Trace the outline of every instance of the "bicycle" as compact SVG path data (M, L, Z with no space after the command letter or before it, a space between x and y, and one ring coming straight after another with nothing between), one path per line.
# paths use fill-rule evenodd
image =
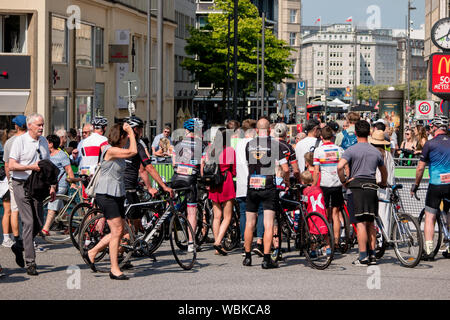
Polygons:
M126 210L125 215L128 219L131 209L142 207L153 207L156 205L165 205L165 212L160 216L153 220L154 225L149 225L144 234L141 235L136 238L132 229L128 223L125 224L125 230L123 238L121 240L120 249L123 253L123 257L119 264L120 267L124 266L129 260L133 253L138 254L143 254L150 256L160 244L155 246L153 241L157 238L164 239L164 234L165 230L164 225L166 221L170 221L169 228L169 237L171 249L177 263L185 270L191 270L196 260L196 253L195 238L193 230L189 222L185 216L177 210L178 204L177 202L180 197L179 193L185 191L190 190L190 188L174 189L176 196L174 199L166 198L161 200L152 201L129 205ZM103 214L97 214L84 224L81 230L79 242L80 250L82 255L84 250L88 250L98 243L109 231L108 223L101 223L105 220ZM191 244L189 238L192 238L192 251L187 247ZM91 211L87 214L91 215Z
M241 234L240 231L240 209L236 201L234 201L233 208L232 217L228 228L222 241L223 248L227 251L231 251L237 247L240 243Z
M443 202L444 210L440 210L436 215L437 229L437 234L435 228L435 232L433 242L435 245L430 255L431 258L434 258L438 253L440 249L443 241L445 245L445 251L443 251L443 256L446 258L450 258L449 250L450 246L450 230L447 219L447 216L449 212L450 204L450 199L444 199ZM418 220L421 232L424 234L425 218L425 209L424 207L419 215ZM428 190L425 188L420 188L417 190ZM415 198L420 201L416 193ZM425 246L423 251L426 252Z
M377 239L376 258L379 259L384 255L386 248L390 245L394 246L394 251L398 259L402 266L412 268L416 266L421 260L423 249L423 239L417 219L411 215L401 211L403 207L401 201L399 190L403 189L403 185L387 186L391 190L389 200L378 200L389 205L389 225L385 228L380 217L376 215L375 219L377 230ZM380 187L374 184L367 183L362 185L362 189L378 190Z
M273 261L280 261L282 250L282 234L289 234L287 242L289 247L290 236L294 236L295 246L300 252L300 256L303 252L311 267L320 270L326 269L331 263L334 257L335 245L333 230L324 216L316 212L307 213L303 198L300 202L292 199L288 199L287 196L280 196L280 206L276 213L276 221L277 229L274 235L274 250L272 256ZM303 185L297 185L290 190L299 193L308 186ZM299 210L299 220L297 223L291 216L289 212ZM326 248L330 248L330 254L326 253ZM291 198L300 198L294 196Z

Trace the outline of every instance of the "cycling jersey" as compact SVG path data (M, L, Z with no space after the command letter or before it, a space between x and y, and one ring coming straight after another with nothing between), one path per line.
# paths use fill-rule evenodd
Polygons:
M314 166L320 166L321 178L320 187L339 187L342 185L339 179L337 171L337 167L340 160L344 152L343 149L334 144L330 142L327 142L317 148L314 152Z
M81 151L81 155L82 157L80 162L79 169L81 174L91 175L94 174L96 168L100 158L101 152L101 147L108 145L108 139L105 137L96 133L92 133L90 136L83 140Z
M176 144L173 150L173 156L175 160L175 173L180 175L191 176L198 176L200 173L200 167L201 161L203 154L203 147L202 140L198 138L192 137L185 137L182 141Z
M422 153L420 160L427 163L429 165L430 179L430 184L437 185L445 185L450 184L450 137L444 134L436 136L433 140L427 141L423 148Z
M145 145L141 139L137 143L137 147L138 153L133 157L125 160L126 166L124 173L124 177L125 187L126 190L132 190L136 189L138 183L139 175L139 171L141 164L145 167L148 165L151 165L151 160L147 154ZM129 141L125 147L125 148L129 148Z

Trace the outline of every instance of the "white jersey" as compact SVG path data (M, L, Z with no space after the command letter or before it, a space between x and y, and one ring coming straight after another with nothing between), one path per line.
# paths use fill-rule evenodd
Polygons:
M321 177L320 184L321 187L338 187L342 186L342 185L338 176L337 169L338 164L344 153L343 149L330 142L322 145L315 150L314 155L314 165L320 166Z
M97 165L99 161L101 154L101 147L108 145L108 139L105 137L96 133L92 133L89 137L83 140L82 146L80 151L81 159L80 163L79 168L81 174L92 175L95 171Z

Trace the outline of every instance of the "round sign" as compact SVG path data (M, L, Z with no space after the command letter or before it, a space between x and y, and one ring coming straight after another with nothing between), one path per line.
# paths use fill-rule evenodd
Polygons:
M421 114L426 115L430 113L432 109L432 106L427 102L423 102L419 105L418 110Z

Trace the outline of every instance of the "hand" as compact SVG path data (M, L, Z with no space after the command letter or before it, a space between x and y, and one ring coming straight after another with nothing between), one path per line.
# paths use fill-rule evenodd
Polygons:
M50 202L54 202L56 199L56 191L54 187L51 187L50 190Z
M387 188L387 184L385 182L384 184L380 182L380 183L377 184L380 188L385 189Z
M149 189L148 187L148 191L151 195L153 199L157 194L158 192L158 190L150 187Z
M415 184L414 185L413 184L410 192L411 196L411 197L415 196L415 195L418 190L419 186Z
M132 134L133 133L133 129L131 127L128 123L124 123L123 130L129 134Z
M166 186L162 189L166 192L169 193L171 198L174 198L174 193L173 189L170 188Z
M40 162L36 162L36 163L30 166L31 170L33 171L40 172L41 169L40 168L38 164Z
M78 158L79 153L78 149L74 149L72 152L72 156L74 160Z
M343 185L346 189L347 187L348 189L348 184L355 179L353 178L348 179L344 184L343 182Z
M78 189L78 186L75 184L71 184L70 188L73 189Z

